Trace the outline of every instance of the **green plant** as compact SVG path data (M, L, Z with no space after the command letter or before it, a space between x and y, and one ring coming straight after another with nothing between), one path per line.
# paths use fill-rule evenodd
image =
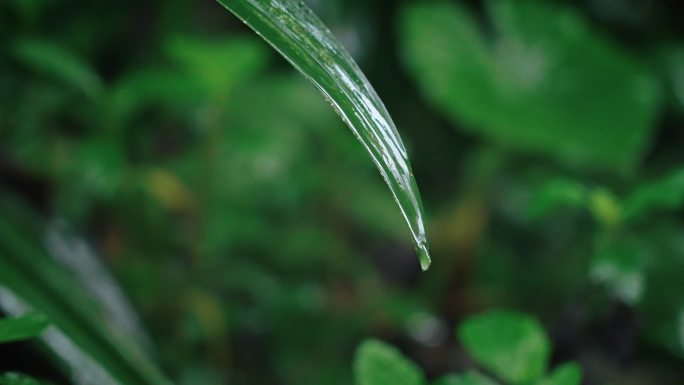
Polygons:
M44 315L37 313L28 314L13 318L8 318L0 319L0 343L6 343L24 340L35 337L42 333L47 327L49 323L47 319ZM18 373L0 373L0 384L5 385L39 385L39 382L25 375Z
M679 285L671 285L677 272L684 266L677 250L677 237L671 221L663 220L654 227L646 228L645 224L655 216L670 217L681 209L684 195L684 173L678 169L651 181L644 181L632 190L619 195L602 186L589 186L574 180L550 180L539 186L534 201L529 210L531 218L538 221L558 210L565 209L590 213L597 225L597 229L592 235L592 247L589 271L590 279L608 292L610 296L634 307L641 313L648 339L680 356L684 355L684 348L677 342L667 337L677 333L684 292Z
M47 319L43 314L35 313L13 318L8 318L0 319L0 343L7 343L26 339L34 337L42 333L49 323Z
M388 185L408 224L423 269L427 269L430 263L421 201L408 160L407 152L385 107L356 64L309 8L302 1L265 1L231 0L220 2L245 21L322 91L371 156ZM76 345L87 364L67 362L73 375L95 371L98 383L153 384L169 383L139 342L126 332L106 323L108 309L98 305L98 300L88 293L88 283L52 259L50 252L39 246L40 226L33 217L25 226L17 226L29 211L6 207L7 213L15 216L1 218L0 279L22 306L29 306L44 312L61 334ZM87 67L68 53L46 42L22 40L14 42L11 54L36 71L55 78L75 88L90 98L95 98L103 91L100 81ZM221 100L221 89L213 89L212 81L227 70L216 65L220 57L211 56L211 65L201 68L208 61L200 56L203 52L180 40L171 43L170 51L182 64L197 75L200 92ZM87 158L99 158L85 171L98 180L93 184L105 195L110 194L122 180L120 154L95 143L82 154ZM241 68L235 54L246 52L245 63L258 62L259 50L245 51L243 46L216 47L211 47L212 55L223 53L230 66ZM119 104L131 99L129 94L122 100L120 94L130 91L123 87L110 98L118 118L109 124L123 123L131 107ZM152 174L152 190L166 195L174 181L162 175ZM133 86L145 87L145 77L134 80ZM160 96L154 88L139 96ZM182 191L176 188L177 194L166 200L177 200Z
M5 385L35 385L46 384L48 383L38 381L26 375L18 373L7 373L0 375L0 384Z
M352 58L305 3L300 0L283 0L273 1L251 0L238 1L232 0L219 0L219 2L240 18L270 44L306 77L314 83L325 96L342 119L351 129L371 156L396 200L409 227L423 270L427 270L430 264L422 204L405 148L387 111L374 90Z
M431 2L406 6L399 21L406 65L428 100L455 122L461 130L477 134L505 148L548 156L574 167L592 167L630 172L643 157L662 98L658 80L640 61L623 52L593 30L581 16L567 6L535 1L486 1L486 8L493 35L489 41L483 37L481 26L465 6L442 2ZM604 146L609 141L615 146Z
M516 312L492 311L470 317L461 323L458 328L458 336L466 351L486 370L507 384L516 385L530 384L541 385L579 385L581 381L581 369L576 363L566 363L559 366L549 373L547 370L550 351L550 342L543 328L534 318ZM380 385L390 383L400 385L422 385L428 383L420 369L407 359L394 347L378 340L367 340L361 344L357 350L354 365L355 381L356 385ZM460 375L450 374L431 382L436 385L491 385L499 383L479 371L469 371Z
M458 131L479 137L483 153L499 159L486 176L471 178L478 183L471 195L486 195L503 188L495 178L516 173L520 181L510 183L501 201L490 205L507 206L510 196L531 194L519 208L506 208L508 218L533 231L540 231L539 226L565 225L553 220L568 220L571 215L590 215L594 225L579 232L576 247L554 245L540 254L553 254L556 247L568 247L572 252L561 262L588 272L579 276L605 290L608 297L632 306L642 318L645 338L681 357L684 346L668 336L676 335L682 309L680 285L672 285L674 271L681 271L682 261L677 246L677 220L673 219L681 210L684 193L680 160L676 158L653 161L659 171L644 169L644 158L655 139L654 124L665 104L664 89L675 92L677 82L672 60L679 54L671 48L662 52L667 82L659 78L650 58L639 57L593 27L590 21L570 5L551 1L483 1L484 11L480 19L465 5L438 1L404 6L398 20L405 66L427 101L450 120ZM533 167L520 173L511 169L531 154L553 160L555 167ZM503 264L508 257L498 257L508 249L504 236L493 241L489 264ZM543 269L534 273L547 287L555 280ZM560 272L555 277L566 279L573 274ZM572 234L577 228L565 229L565 234Z
M355 374L361 384L573 384L600 385L653 383L679 385L684 357L682 276L684 269L682 146L683 81L681 7L671 2L536 0L494 0L415 2L325 0L307 2L330 30L297 1L163 1L9 0L0 3L0 314L12 317L41 312L51 325L34 339L0 346L0 382L46 381L78 385L111 384L349 385ZM428 262L423 221L431 228L431 248L439 258L439 267L421 275ZM352 366L353 348L370 335L391 342L416 361L416 365L378 339L362 344ZM406 155L410 153L428 209L424 215ZM362 67L391 112L392 119L358 68ZM392 121L410 140L403 146ZM519 309L530 315L486 310ZM375 164L397 202L390 199ZM451 324L459 325L456 339L450 337Z

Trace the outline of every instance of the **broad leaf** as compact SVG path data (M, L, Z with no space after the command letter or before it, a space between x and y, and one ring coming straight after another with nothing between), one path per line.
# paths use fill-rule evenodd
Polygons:
M18 313L32 308L45 314L56 329L56 333L44 333L43 340L67 365L75 377L99 384L162 385L169 383L148 357L136 341L131 339L135 334L111 325L115 318L104 309L101 300L93 298L93 288L83 286L77 275L55 260L42 245L42 226L38 224L40 219L34 216L17 201L8 196L2 196L0 208L0 305L9 313Z
M520 384L538 380L544 373L548 362L550 351L550 344L543 328L534 318L513 312L492 311L487 313L470 317L459 326L458 333L461 341L472 357L499 377L513 384Z
M11 342L34 337L42 333L49 324L48 320L44 315L37 313L29 314L14 318L10 318L0 319L0 343Z
M421 385L426 382L421 371L416 365L406 358L395 348L383 342L376 340L367 340L361 344L357 350L354 362L354 376L356 385Z
M332 34L303 1L297 0L217 0L236 15L270 44L298 70L318 87L344 121L351 129L371 156L389 187L409 227L423 270L427 269L430 263L421 200L408 159L407 152L387 111L376 93L355 62L347 52L335 39Z
M465 7L450 3L416 3L407 7L400 22L405 60L408 68L428 99L455 121L460 129L481 135L490 140L514 149L547 155L572 166L585 166L624 171L631 169L639 162L649 142L655 117L661 101L659 83L645 68L593 30L582 17L571 9L543 1L488 1L488 12L493 30L490 37L481 29L477 21Z

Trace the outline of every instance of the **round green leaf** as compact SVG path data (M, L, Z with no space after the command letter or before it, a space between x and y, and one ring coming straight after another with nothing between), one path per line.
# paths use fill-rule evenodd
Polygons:
M543 328L535 319L525 315L513 312L497 311L493 311L471 317L462 323L458 330L459 337L468 352L483 366L501 378L513 384L521 384L537 380L543 375L547 366L550 350L550 344Z
M355 385L421 385L425 383L423 375L419 368L413 363L402 355L397 349L383 342L376 340L367 340L360 345L356 353L354 364Z

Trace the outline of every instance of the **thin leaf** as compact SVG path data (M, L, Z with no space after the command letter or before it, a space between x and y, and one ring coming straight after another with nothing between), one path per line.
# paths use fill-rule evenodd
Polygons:
M11 373L3 373L0 377L0 385L40 385L45 383L36 380L26 375L19 373L9 372Z
M44 342L72 368L75 383L102 384L163 385L170 384L135 341L116 331L108 322L111 318L101 306L80 283L76 275L54 260L41 245L41 226L37 225L39 220L9 196L3 196L0 202L0 286L0 305L14 313L19 308L29 306L45 314L57 329L57 333L45 333Z
M421 200L408 159L406 150L387 111L376 93L353 59L335 39L331 33L304 2L296 0L217 0L237 16L270 44L298 70L318 87L369 153L389 187L409 227L423 270L427 269L430 263Z
M86 63L82 61L75 55L66 49L50 41L36 40L21 40L13 42L11 46L11 51L15 58L28 67L38 72L52 77L62 82L79 90L90 97L95 97L101 92L103 87L101 79Z
M0 319L0 343L6 343L31 338L36 336L43 332L45 328L50 324L48 320L43 314L35 313L14 318Z
M121 288L103 264L101 259L84 240L71 233L64 222L57 221L49 226L45 238L46 247L50 255L58 262L69 270L73 276L79 283L98 304L107 322L107 326L118 335L124 335L128 338L135 340L137 344L146 349L152 346L151 340L145 331L133 307L129 302Z

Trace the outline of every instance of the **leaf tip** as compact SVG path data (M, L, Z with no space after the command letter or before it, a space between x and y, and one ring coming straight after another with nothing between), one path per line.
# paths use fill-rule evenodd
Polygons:
M428 270L431 264L431 259L426 244L422 244L417 246L418 257L422 271L424 272Z

